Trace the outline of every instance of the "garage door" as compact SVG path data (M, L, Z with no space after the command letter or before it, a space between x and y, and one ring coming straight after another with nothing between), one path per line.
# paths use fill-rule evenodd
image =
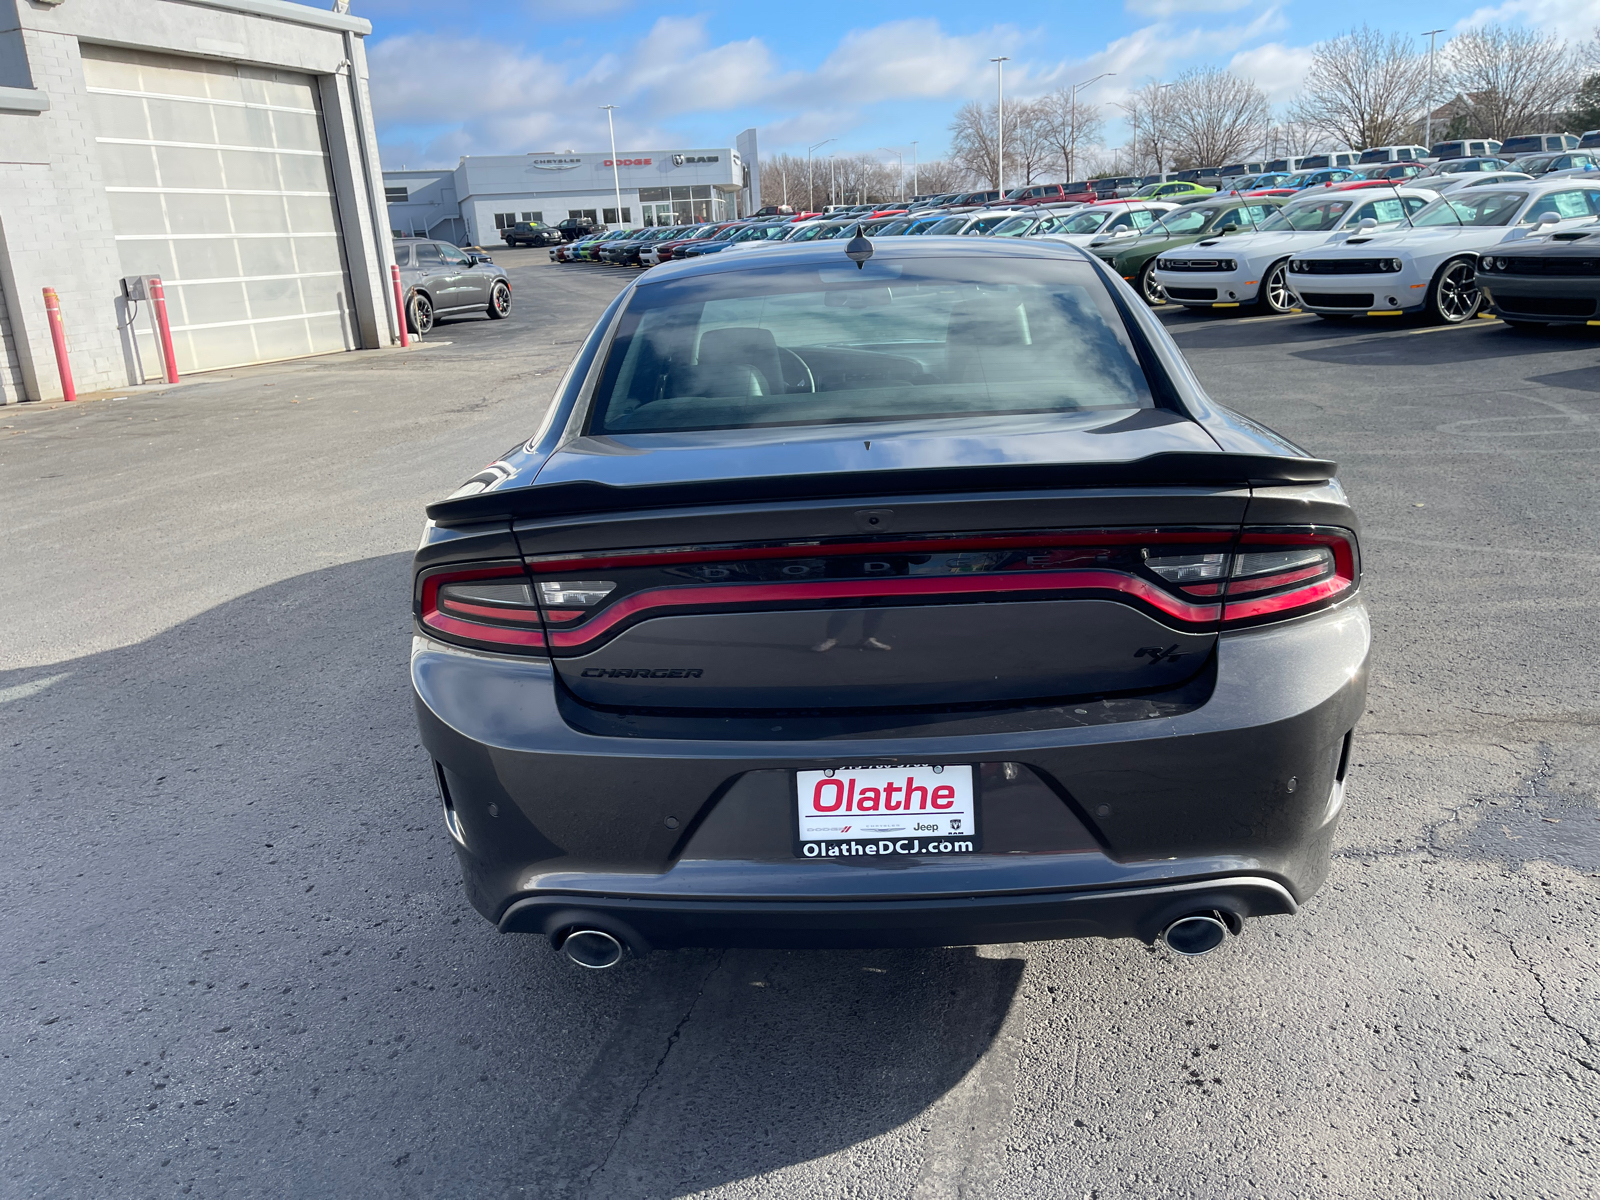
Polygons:
M355 348L357 341L328 154L314 79L308 75L86 45L82 47L83 63L123 275L160 275L165 286L179 370L183 373ZM159 375L159 360L142 313L135 322L147 375Z

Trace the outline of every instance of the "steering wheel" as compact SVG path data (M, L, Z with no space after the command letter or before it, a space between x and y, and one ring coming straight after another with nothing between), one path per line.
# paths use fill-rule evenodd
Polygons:
M809 367L799 355L783 347L777 347L778 353L783 364L783 383L786 390L800 391L814 394L817 390L815 379ZM788 369L789 359L799 366L798 372L791 373Z

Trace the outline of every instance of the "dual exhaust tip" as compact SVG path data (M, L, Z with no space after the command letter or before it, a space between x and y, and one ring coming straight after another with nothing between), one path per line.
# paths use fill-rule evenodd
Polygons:
M1182 916L1168 925L1161 935L1164 943L1173 953L1187 957L1202 956L1220 948L1234 930L1226 918L1233 915L1210 911ZM625 945L615 935L599 929L579 928L571 931L561 940L560 949L573 963L586 969L603 970L616 966L626 955Z

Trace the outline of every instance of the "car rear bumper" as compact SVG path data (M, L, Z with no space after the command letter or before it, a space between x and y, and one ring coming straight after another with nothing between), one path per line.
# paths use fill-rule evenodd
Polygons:
M468 651L415 638L411 666L421 738L434 761L469 900L501 929L558 933L573 912L643 946L695 944L926 945L1084 936L1156 936L1171 897L1242 916L1292 911L1323 883L1342 803L1351 732L1364 709L1371 625L1359 597L1332 611L1220 638L1208 690L1187 708L1130 702L1120 715L1100 720L1094 700L1039 711L1010 728L886 721L863 730L788 740L780 728L718 737L730 722L706 717L704 736L667 736L646 718L614 715L605 736L573 725L548 662ZM801 859L793 853L792 771L865 762L971 764L1036 781L1046 817L1070 833L1052 842L1027 827L1009 845L986 829L982 853L885 859Z
M1284 885L1265 876L1233 875L1202 881L1146 887L926 899L851 901L670 900L549 893L526 896L509 904L497 924L502 933L538 933L557 943L573 929L599 929L612 934L638 956L653 950L697 946L768 948L881 948L995 944L1085 937L1136 938L1151 944L1177 918L1199 912L1219 912L1234 927L1248 917L1296 914L1299 905Z

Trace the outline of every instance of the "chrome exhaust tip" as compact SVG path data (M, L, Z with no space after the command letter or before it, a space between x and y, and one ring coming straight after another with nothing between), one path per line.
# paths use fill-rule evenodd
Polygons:
M562 940L560 948L573 963L588 969L601 970L616 966L626 954L623 944L612 934L596 929L574 929Z
M1181 956L1196 957L1210 953L1221 946L1231 931L1220 915L1214 912L1187 914L1173 921L1162 933L1162 939L1169 950Z

